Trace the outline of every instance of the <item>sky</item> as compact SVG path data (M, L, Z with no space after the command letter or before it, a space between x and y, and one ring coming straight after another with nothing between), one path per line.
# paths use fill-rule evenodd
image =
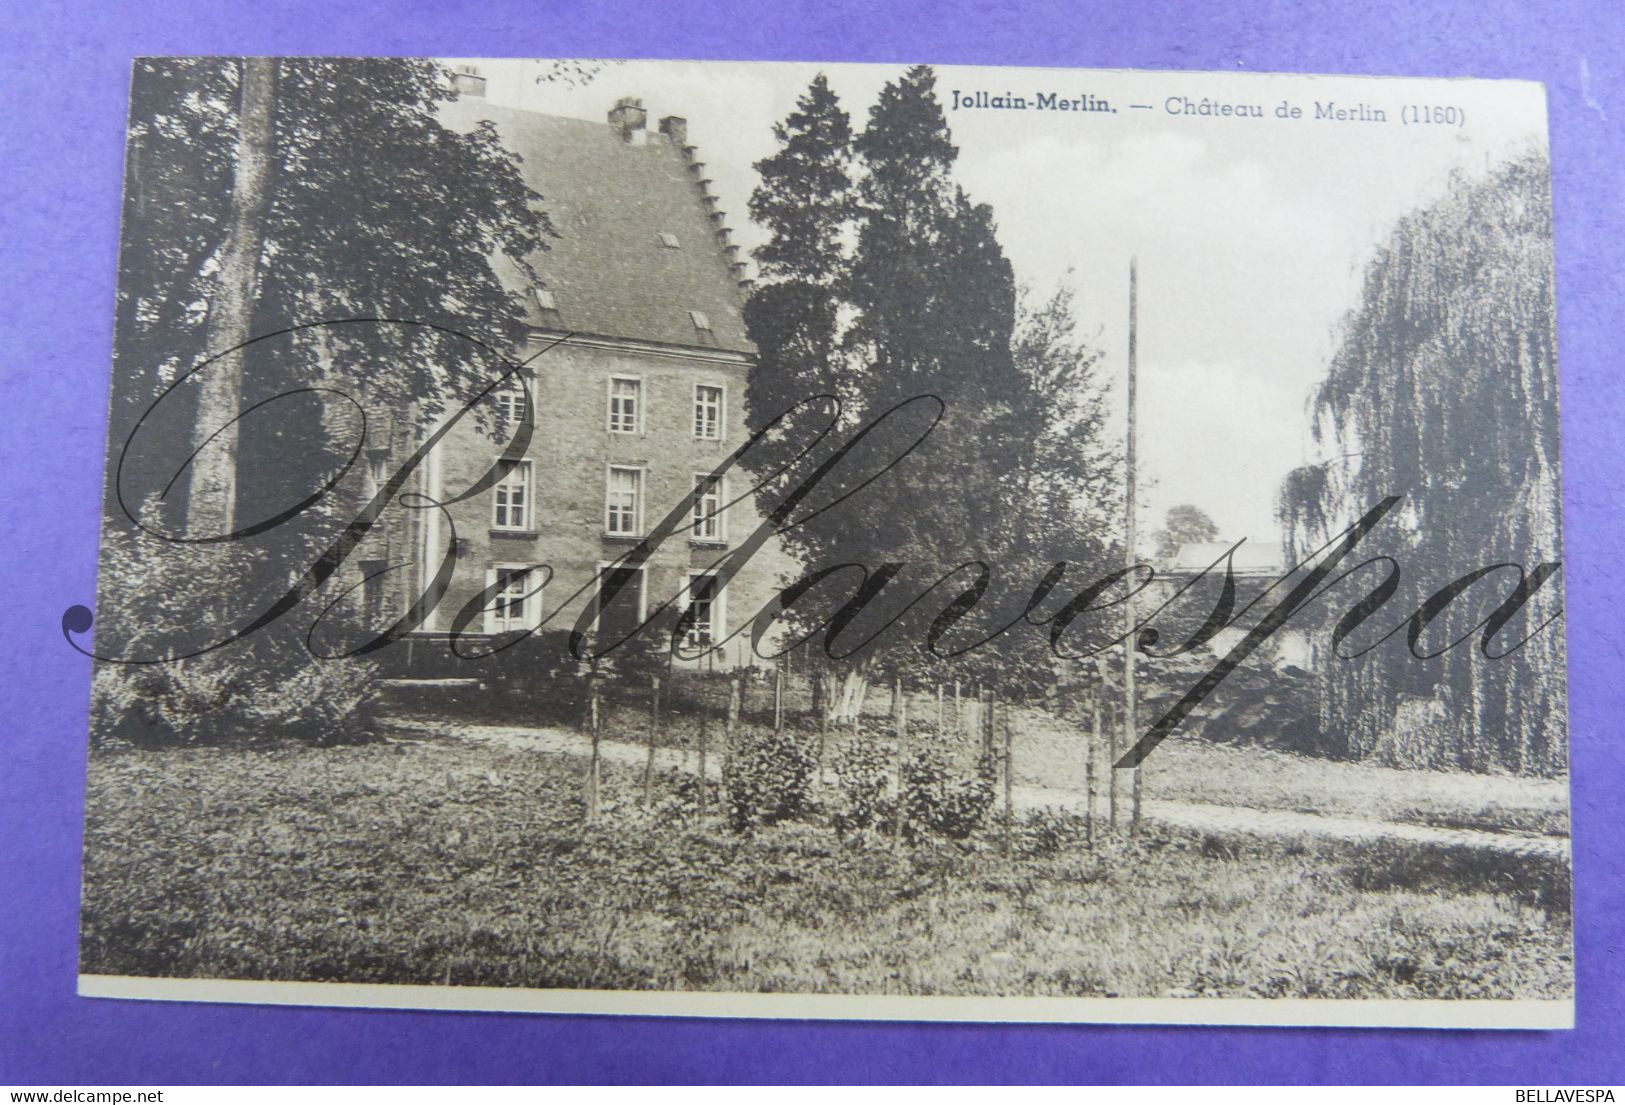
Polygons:
M1307 403L1335 348L1341 321L1357 303L1363 269L1398 219L1442 195L1452 170L1479 176L1510 156L1546 146L1544 90L1526 82L939 66L937 90L960 155L955 175L973 199L993 207L1000 241L1019 281L1043 299L1060 283L1072 286L1084 331L1103 353L1122 433L1130 258L1137 260L1141 532L1156 528L1168 506L1189 502L1208 512L1226 540L1278 541L1274 495L1286 471L1325 455L1310 439ZM559 70L546 60L445 59L478 66L496 103L600 121L619 96L640 96L653 127L662 115L682 115L738 243L748 250L763 238L746 213L755 162L778 148L771 130L822 70L860 130L882 86L902 73L902 65L631 61L601 63L587 80L538 80ZM1114 112L954 108L954 95L978 92L1106 100ZM1406 106L1456 109L1446 123L1407 123ZM1229 106L1256 105L1265 117L1199 114L1204 100ZM1315 118L1317 103L1368 119ZM1276 116L1282 103L1302 111L1296 119Z

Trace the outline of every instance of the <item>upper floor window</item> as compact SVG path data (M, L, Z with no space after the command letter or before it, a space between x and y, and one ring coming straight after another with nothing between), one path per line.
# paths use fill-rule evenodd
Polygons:
M558 310L555 295L550 289L543 287L536 287L534 291L534 297L540 309L548 311Z
M697 310L690 310L689 313L693 324L696 330L709 332L712 328L710 320L705 312Z
M660 231L659 238L663 246L667 248L680 248L680 244L675 234L667 231Z
M378 452L370 455L367 462L365 488L366 497L371 501L388 482L393 473L390 455L386 452Z
M525 390L516 380L503 386L495 392L494 399L497 413L504 426L510 426L517 424L524 409L526 397Z
M707 473L695 474L695 487L701 490L694 503L692 521L692 539L699 541L721 542L725 540L726 534L722 509L724 501L724 491L723 478Z
M610 381L608 427L611 432L636 433L639 429L641 414L641 381L635 378L612 377Z
M637 536L641 527L641 509L643 473L639 468L611 466L608 472L605 505L605 530L608 534L620 536Z
M535 628L538 624L541 605L541 586L533 584L531 568L521 565L495 565L487 570L487 593L490 597L490 602L485 611L485 632L492 633Z
M720 386L702 384L695 387L694 414L694 434L696 438L707 440L721 440L723 433L724 401L724 389Z
M521 460L494 487L494 507L493 526L498 529L525 530L530 528L531 514L531 460Z

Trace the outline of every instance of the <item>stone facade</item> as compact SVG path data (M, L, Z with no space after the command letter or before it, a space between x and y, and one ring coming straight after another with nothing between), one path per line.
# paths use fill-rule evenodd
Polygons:
M666 118L657 133L645 133L642 104L623 98L602 125L502 108L466 94L447 108L448 125L468 127L488 118L522 159L527 180L540 194L557 236L533 260L541 282L519 288L532 308L532 343L514 357L526 362L535 428L522 465L499 485L438 511L418 511L389 538L414 545L415 577L401 579L405 594L421 595L454 534L458 561L449 589L417 637L438 637L458 626L469 635L528 628L571 630L585 609L594 612L596 631L620 636L668 601L686 609L698 587L704 616L689 643L723 642L769 601L791 564L773 541L713 597L700 577L760 524L746 471L737 467L723 479L720 501L705 500L703 518L665 540L605 611L597 611L600 572L626 554L746 439L745 396L754 355L742 322L744 271L680 118ZM420 468L418 488L439 502L463 493L494 468L512 429L490 436L465 416ZM698 662L729 667L752 660L747 630ZM499 390L482 402L511 418L519 408ZM718 514L712 508L742 496Z

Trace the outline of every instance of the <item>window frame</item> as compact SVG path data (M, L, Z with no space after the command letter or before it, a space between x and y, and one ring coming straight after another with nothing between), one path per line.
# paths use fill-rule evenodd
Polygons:
M523 457L507 474L492 487L491 529L504 532L534 532L534 484L532 459ZM505 508L501 500L505 487L516 473L523 473L522 489L524 496L521 506L524 514L520 524L500 521L500 512ZM511 515L512 507L510 503L507 507ZM497 462L502 461L499 455Z
M645 390L643 377L639 375L610 374L606 384L606 429L608 433L637 435L643 433L644 421L644 404ZM617 428L615 406L617 399L615 388L617 383L629 383L634 385L634 405L630 429Z
M726 440L727 394L727 385L722 383L696 381L693 386L693 424L695 440L721 442ZM716 430L715 436L704 436L698 432L700 424L701 389L714 389L717 393L715 426Z
M526 388L519 380L514 379L493 391L493 398L498 418L510 426L517 424L525 401ZM534 396L532 402L534 408Z
M684 635L684 646L690 648L718 649L727 632L726 607L726 587L720 581L718 573L711 569L690 569L686 575L683 592L684 600L680 617L686 615L696 601L694 586L698 580L709 578L718 583L710 598L709 641L701 641L696 637L697 626L691 624Z
M702 481L712 480L711 488L695 500L691 514L689 533L690 540L696 544L717 545L726 545L728 540L726 505L727 475L718 476L713 479L714 472L698 472L694 474L693 490L698 488ZM710 534L701 533L701 515L706 499L715 496L715 511L708 520L714 532Z
M545 581L539 586L519 596L520 612L517 618L510 616L499 618L498 607L504 600L506 590L492 591L499 580L499 573L508 572L528 580L529 576L540 569L537 565L506 562L497 562L487 565L485 572L485 588L491 599L483 611L483 629L488 636L516 630L534 630L541 625L541 612L546 585Z
M605 478L601 519L604 536L619 538L636 538L643 536L644 524L644 505L646 485L646 467L638 465L607 463L605 467ZM610 528L611 509L610 496L614 489L613 482L615 472L630 472L635 474L632 509L633 519L633 529L628 532Z

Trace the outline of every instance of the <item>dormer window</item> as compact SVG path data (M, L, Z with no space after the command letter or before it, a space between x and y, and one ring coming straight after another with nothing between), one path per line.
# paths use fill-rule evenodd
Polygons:
M696 330L710 332L712 328L709 318L704 312L696 310L690 310L689 313L691 320Z
M534 294L538 307L543 310L550 311L557 310L556 300L552 291L543 287L534 288Z
M659 236L662 245L667 248L676 249L680 248L680 244L675 234L667 231L660 231Z

